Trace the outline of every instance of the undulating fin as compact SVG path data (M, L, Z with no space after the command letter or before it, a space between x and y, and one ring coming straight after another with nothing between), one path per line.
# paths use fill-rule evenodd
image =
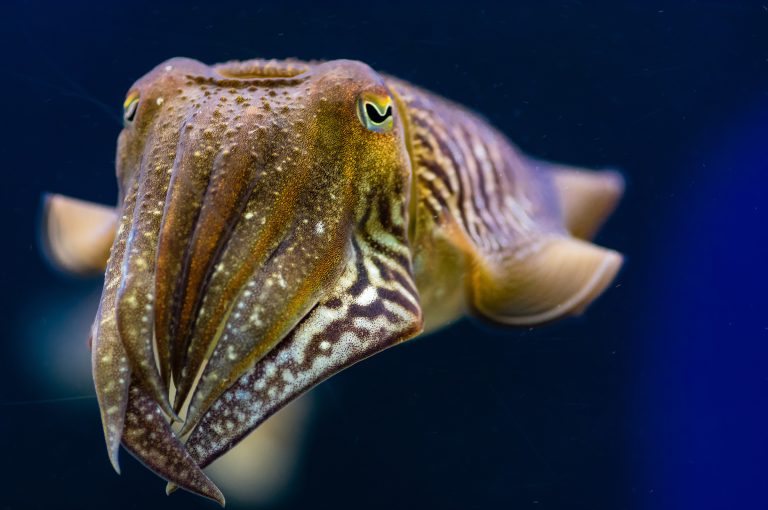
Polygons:
M187 441L187 449L200 466L205 467L235 445L257 426L291 400L327 378L349 366L386 348L411 338L420 332L423 324L418 296L413 279L407 245L390 243L391 250L385 253L373 247L370 240L355 236L354 253L334 287L286 338L269 354L237 380L213 405L204 416Z
M176 436L168 423L160 406L139 386L135 384L130 387L128 406L125 417L125 428L122 439L125 448L150 469L163 478L189 491L213 500L224 506L224 497L217 487L202 471L193 460L183 445Z
M552 166L553 179L566 227L573 236L583 239L591 239L603 223L616 207L624 191L624 180L620 173L608 170L598 171L592 171L557 165Z
M564 236L552 235L534 239L512 251L479 257L472 268L470 289L472 306L482 315L496 322L519 326L530 326L547 323L566 316L578 314L610 284L622 263L622 256L618 253L581 240Z
M105 269L110 249L113 243L117 224L117 213L115 208L56 194L49 194L44 197L42 224L42 237L46 255L50 262L58 268L69 273L86 275L102 273Z

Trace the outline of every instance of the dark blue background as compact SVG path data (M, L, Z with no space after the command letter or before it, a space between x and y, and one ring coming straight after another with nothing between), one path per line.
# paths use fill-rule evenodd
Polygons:
M530 154L554 160L623 169L629 183L626 198L597 241L627 254L627 263L615 286L582 317L536 331L506 331L467 320L436 335L390 350L324 384L301 475L281 508L435 508L680 509L768 508L768 269L768 205L768 7L762 3L685 1L651 2L356 2L330 6L311 1L273 2L27 2L7 0L0 5L0 99L1 225L0 306L3 330L0 346L0 508L215 508L185 493L165 498L161 482L124 455L124 474L118 478L107 463L95 399L61 400L70 390L42 385L51 357L35 332L58 325L42 301L65 304L99 286L53 274L40 257L34 228L41 192L55 191L106 203L114 202L113 158L122 101L129 84L160 61L179 54L209 62L256 57L353 58L426 87L480 111ZM64 355L87 359L84 340Z

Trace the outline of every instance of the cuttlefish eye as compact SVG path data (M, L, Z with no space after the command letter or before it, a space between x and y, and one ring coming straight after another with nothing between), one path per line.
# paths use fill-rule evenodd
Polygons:
M124 119L125 123L131 123L135 118L139 103L139 94L135 92L128 95L123 105L124 115Z
M389 97L361 97L358 101L357 109L359 118L364 127L368 130L381 133L390 131L393 126L393 119L392 102Z

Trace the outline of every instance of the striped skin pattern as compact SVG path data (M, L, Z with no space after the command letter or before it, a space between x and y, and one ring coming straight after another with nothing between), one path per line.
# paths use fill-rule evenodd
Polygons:
M399 97L407 113L417 201L413 205L413 246L418 286L422 293L422 302L428 331L437 328L464 314L466 309L466 284L461 278L447 279L446 274L464 275L470 272L472 264L513 256L524 258L527 252L533 252L550 236L564 235L564 230L555 194L548 176L510 144L505 137L477 115L458 105L397 79L389 79L390 87Z
M205 467L225 452L283 405L325 379L356 362L415 335L420 331L421 319L417 292L411 276L404 266L378 251L363 239L356 237L353 242L355 255L349 262L345 271L329 294L267 358L241 377L210 409L188 440L187 447L197 463ZM401 257L407 257L405 243L399 247Z
M477 115L460 106L398 80L390 80L390 86L402 100L409 119L416 183L420 200L417 205L423 208L426 216L435 220L434 227L448 221L457 222L473 244L486 255L520 248L528 240L539 237L546 232L561 234L564 230L557 214L556 202L551 184L498 132Z
M453 321L469 311L498 322L528 326L579 312L604 289L618 270L620 256L571 237L570 209L584 209L583 202L557 188L560 173L584 195L598 180L528 159L479 116L442 98L352 61L318 63L256 60L208 66L189 59L173 59L156 67L129 90L124 106L126 125L118 140L117 169L120 197L114 220L115 233L98 314L92 330L92 368L110 460L117 471L120 444L169 483L223 503L223 496L202 470L283 406L332 375L382 350ZM615 203L605 199L602 206L580 230L592 232ZM69 255L69 267L84 266Z
M484 119L463 107L396 78L388 78L387 82L404 113L413 170L410 233L415 276L425 319L425 331L432 331L464 315L468 310L487 319L504 324L523 326L537 325L579 312L605 289L620 267L622 258L618 253L579 241L569 235L569 229L594 232L599 224L568 224L562 201L577 193L574 185L556 189L562 175L584 182L585 188L579 208L594 208L592 220L599 222L612 211L624 186L621 177L615 171L587 172L535 160L523 154Z

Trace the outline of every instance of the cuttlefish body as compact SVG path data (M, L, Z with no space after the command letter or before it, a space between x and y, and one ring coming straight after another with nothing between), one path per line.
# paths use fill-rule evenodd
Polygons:
M48 197L45 217L48 253L64 269L82 273L106 270L103 292L92 332L92 368L109 455L115 469L120 444L168 482L223 503L223 496L201 469L226 452L278 409L330 376L375 353L457 319L468 311L501 324L532 326L581 312L611 282L621 264L621 255L585 242L614 207L624 186L616 172L590 172L544 163L525 156L480 117L451 102L353 61L314 62L257 60L208 66L190 59L169 59L134 84L124 104L125 127L119 137L116 166L120 192L117 209L57 196Z

